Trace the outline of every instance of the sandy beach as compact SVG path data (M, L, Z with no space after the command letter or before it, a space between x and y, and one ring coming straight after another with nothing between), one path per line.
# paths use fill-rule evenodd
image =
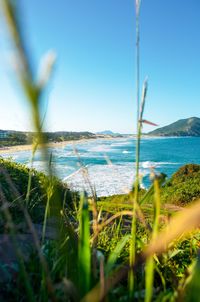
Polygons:
M104 139L108 140L116 139L113 137L98 137L96 138L86 139L74 140L58 142L53 142L49 143L45 146L49 147L47 148L63 147L67 145L74 144L74 145L87 142L88 141L95 141L99 139L101 140ZM33 145L29 144L30 145L20 145L4 147L0 147L0 155L3 154L14 153L20 151L28 151L32 150ZM39 149L42 147L40 146L37 148Z
M33 146L34 145L28 144L30 145L20 145L5 147L0 147L0 154L4 154L16 152L21 151L27 151L32 150ZM79 140L75 140L59 142L52 142L47 144L46 146L49 148L59 147L63 147L70 144L78 144L83 143L87 141L97 140L95 139L83 139ZM39 149L42 147L40 146L37 148Z

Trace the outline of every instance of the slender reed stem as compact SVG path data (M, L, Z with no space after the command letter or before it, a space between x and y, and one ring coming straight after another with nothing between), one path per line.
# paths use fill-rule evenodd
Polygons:
M130 267L132 268L135 261L135 257L136 233L136 209L138 198L139 175L139 166L140 134L140 127L141 125L139 119L140 97L140 32L139 27L140 23L139 22L140 0L136 0L136 54L136 89L137 111L137 130L136 151L136 170L134 194L133 205L133 215L131 233L130 255L129 259L130 261ZM130 298L133 298L134 286L134 276L133 271L131 268L129 275L129 294Z
M139 20L140 10L140 0L136 0L136 84L137 102L137 120L139 120L139 116L140 98L140 24Z
M130 267L132 268L135 262L136 246L136 216L137 210L139 206L138 204L139 196L139 188L140 184L139 175L140 152L140 145L142 129L142 121L147 92L148 84L147 86L147 81L146 79L143 85L142 96L142 97L140 109L139 114L139 120L138 118L136 145L136 172L134 188L133 209L133 215L131 233L130 255L129 259ZM130 269L129 278L129 292L130 298L133 298L134 286L134 276L133 271L134 270Z
M83 296L90 290L91 276L91 258L90 237L90 231L89 216L88 201L84 193L81 197L80 208L80 216L79 225L80 229L79 240L78 259L79 269L79 288Z
M152 254L147 260L146 262L145 277L145 302L151 302L153 294L153 290L154 272L154 259ZM160 194L159 181L157 176L155 176L154 183L154 220L153 225L152 240L155 240L156 236L157 236L159 224L160 206Z

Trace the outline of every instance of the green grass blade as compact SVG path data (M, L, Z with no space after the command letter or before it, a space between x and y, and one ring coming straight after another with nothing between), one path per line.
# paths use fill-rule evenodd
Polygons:
M188 286L187 291L186 289L185 301L188 302L200 302L200 267L200 255L198 255L198 259L196 265L194 266L192 279Z
M82 296L88 292L90 288L91 274L91 258L90 237L90 229L89 216L88 201L84 194L81 196L80 209L80 215L79 222L80 232L79 239L78 256L79 278L79 286L81 293Z
M115 248L110 254L108 258L108 260L105 268L105 272L107 275L111 271L115 264L121 252L130 238L130 235L127 235L123 237L116 246Z
M145 203L149 203L153 197L154 191L154 185L153 183L145 194L141 199L139 202L140 206L141 205ZM162 173L161 173L158 180L159 182L159 186L161 187L164 183L166 179L166 174Z
M152 298L153 292L153 288L154 270L154 261L153 256L152 256L148 258L146 262L145 273L145 302L150 302Z
M154 262L153 255L149 257L146 262L145 281L145 302L149 302L152 300L153 292L154 271L155 264L154 263ZM158 231L159 222L160 208L160 197L159 180L157 176L153 176L155 177L154 182L154 221L153 226L152 239L155 239L157 235Z

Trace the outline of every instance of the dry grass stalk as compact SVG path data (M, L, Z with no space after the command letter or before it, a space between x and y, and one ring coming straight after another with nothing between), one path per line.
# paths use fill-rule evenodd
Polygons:
M197 202L187 208L184 209L179 213L171 219L165 230L161 231L155 239L151 241L149 245L144 252L143 255L144 259L150 255L155 254L160 254L166 251L169 247L169 245L172 245L174 240L177 240L180 236L185 235L195 230L195 229L200 227L200 200L197 201Z

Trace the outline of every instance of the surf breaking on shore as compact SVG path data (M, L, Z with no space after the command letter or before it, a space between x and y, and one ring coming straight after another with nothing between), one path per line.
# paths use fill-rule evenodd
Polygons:
M85 169L80 167L86 167L89 182L95 189L98 196L106 196L116 194L123 194L128 192L131 188L134 182L135 158L135 142L134 138L124 138L122 139L117 138L113 139L102 139L74 141L70 141L54 144L49 147L52 154L52 164L56 175L62 180L67 182L71 189L81 191L86 190L90 195L90 189L88 183L83 176L83 170ZM195 162L200 164L198 149L199 143L199 139L167 138L159 139L149 138L141 141L141 153L140 172L142 181L145 187L150 185L149 174L152 168L159 172L163 172L169 177L181 166L189 161L192 147ZM10 152L5 152L0 155L3 157L11 157L15 161L30 166L31 150L26 150L27 145L21 151L21 145L19 151L14 151L15 149L10 149ZM41 155L40 149L38 150L34 157L33 167L37 170L45 172L45 163ZM160 153L156 152L159 147ZM191 140L191 144L188 144L189 140Z

